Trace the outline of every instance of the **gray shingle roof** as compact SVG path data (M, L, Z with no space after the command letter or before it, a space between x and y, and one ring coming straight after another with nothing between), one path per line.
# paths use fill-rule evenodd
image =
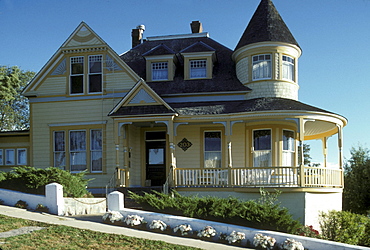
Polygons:
M248 25L237 45L235 49L236 50L246 45L259 42L269 41L284 42L292 44L299 46L299 45L293 36L285 23L276 9L274 5L271 0L261 0L261 1Z
M233 51L219 43L208 37L198 37L196 38L183 38L163 40L145 41L141 44L133 48L127 52L121 55L121 59L127 63L141 78L146 79L146 63L143 55L157 46L162 44L175 53L177 64L173 81L153 82L148 82L149 86L160 95L165 94L212 92L241 91L250 91L250 89L242 84L237 78L235 70L235 65L232 59L232 55ZM184 70L183 59L180 52L187 48L189 49L185 52L196 50L197 52L204 51L211 51L215 50L217 60L214 64L213 69L213 75L212 79L184 80Z

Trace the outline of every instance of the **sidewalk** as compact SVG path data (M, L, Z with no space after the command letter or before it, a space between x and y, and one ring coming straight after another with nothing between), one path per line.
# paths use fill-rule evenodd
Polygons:
M228 249L241 249L241 247L237 247L194 239L186 238L154 233L146 231L142 231L128 228L104 224L101 219L103 214L95 215L89 215L70 217L64 217L41 213L27 211L23 209L0 205L0 214L13 217L42 222L50 224L62 225L81 229L85 229L112 234L120 234L132 237L163 241L169 243L186 246L195 247L203 249L221 250Z

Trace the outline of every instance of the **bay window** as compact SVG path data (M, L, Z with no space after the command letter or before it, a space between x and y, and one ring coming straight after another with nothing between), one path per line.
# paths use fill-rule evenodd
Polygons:
M207 168L220 168L221 166L222 153L221 138L221 132L219 131L208 131L204 132L204 167Z
M271 139L271 130L269 129L263 129L259 130L254 130L253 133L253 153L254 159L253 161L254 167L271 167L271 154L272 156L271 149L271 144L272 146Z
M271 79L272 75L272 58L271 54L263 54L261 55L256 55L252 57L253 65L253 70L252 77L253 75L253 80L266 79Z
M290 166L288 167L294 166L295 145L295 140L294 131L288 130L283 130L283 139L282 137L283 142L283 146L282 165L285 166Z

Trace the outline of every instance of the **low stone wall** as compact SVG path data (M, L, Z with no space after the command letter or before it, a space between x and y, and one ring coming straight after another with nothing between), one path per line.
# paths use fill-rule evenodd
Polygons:
M4 203L4 205L13 206L20 200L25 201L28 205L28 209L35 210L39 204L48 207L50 213L62 216L78 215L87 214L95 214L104 213L106 210L106 198L63 198L63 186L57 183L52 183L45 186L45 196L39 195L30 194L9 190L4 189L0 189L0 198Z
M64 216L82 215L87 214L96 214L105 213L106 211L106 199L104 198L64 198Z

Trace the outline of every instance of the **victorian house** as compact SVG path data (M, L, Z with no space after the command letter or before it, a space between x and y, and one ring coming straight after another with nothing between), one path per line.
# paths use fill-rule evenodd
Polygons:
M261 1L234 50L228 48L211 38L198 21L191 22L191 33L143 38L145 27L140 26L132 30L132 48L119 56L83 21L24 90L23 94L29 98L31 111L31 132L22 135L30 138L23 143L11 144L8 138L16 138L12 133L0 135L1 164L3 169L17 164L21 151L26 154L22 164L38 167L55 166L72 172L87 171L87 178L93 178L88 187L93 193L101 193L106 188L155 187L172 188L185 195L212 195L225 197L234 196L243 199L257 199L261 186L272 192L276 189L282 190L279 201L306 225L315 224L318 210L341 209L343 182L342 159L342 130L348 121L342 116L298 101L298 62L301 55L301 48L282 19L271 0ZM337 134L339 158L337 168L328 168L325 163L319 167L304 166L303 145L307 140L321 140L325 159L327 150L327 138Z

